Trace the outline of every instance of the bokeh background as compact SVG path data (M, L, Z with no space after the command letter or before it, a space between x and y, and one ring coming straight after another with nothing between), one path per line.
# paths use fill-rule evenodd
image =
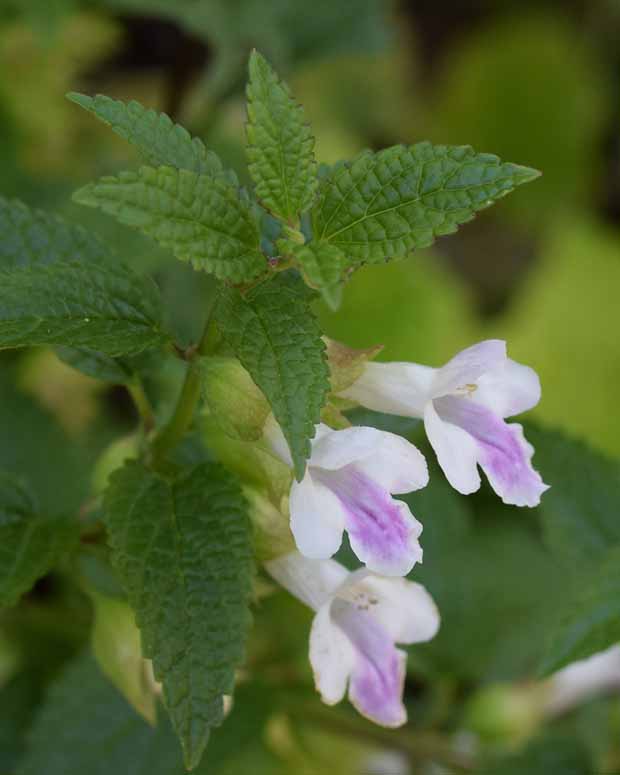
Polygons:
M137 165L134 149L63 96L70 90L136 100L165 112L199 136L248 182L244 158L244 80L248 52L256 46L285 76L313 125L319 159L329 164L368 148L419 141L464 144L543 171L543 177L513 193L455 234L402 262L359 270L348 285L339 311L318 310L326 333L353 346L386 345L380 357L439 365L461 347L486 337L506 338L511 357L534 366L543 380L543 398L531 418L567 432L610 456L620 456L620 56L620 2L616 0L454 0L450 2L357 0L0 0L0 192L97 229L129 263L153 273L165 293L172 325L182 343L195 337L213 286L143 238L100 214L71 204L71 191L97 176ZM509 757L501 773L552 773L547 757L560 750L565 773L581 773L582 749L604 751L605 772L620 772L619 715L605 699L559 730L548 748L519 728L507 699L485 706L480 693L497 682L522 681L533 676L540 627L566 589L565 579L550 573L532 516L503 511L483 493L474 509L445 491L446 530L439 536L433 526L424 527L429 564L422 575L449 613L447 634L414 656L409 694L417 704L417 680L433 684L419 702L420 740L437 728L462 729L464 751L475 733ZM22 355L3 354L0 368L1 464L34 475L43 498L76 509L88 493L96 460L106 446L136 424L131 403L123 387L102 385L67 367L49 350ZM28 614L1 618L0 622L0 774L11 775L33 702L67 657L82 647L89 616L56 578L39 585ZM269 734L290 772L316 772L330 765L340 772L420 772L436 775L453 770L408 756L409 741L382 758L366 751L374 739L346 729L350 716L328 734L319 723L292 740L289 728L276 718ZM289 601L269 598L258 615L266 641L254 643L255 665L303 665L308 618ZM517 758L530 746L543 745L540 769ZM71 491L58 494L59 470L73 472ZM17 674L28 691L8 696ZM250 758L227 766L233 775L249 765ZM41 613L49 597L55 602L54 615ZM434 541L439 557L430 568Z

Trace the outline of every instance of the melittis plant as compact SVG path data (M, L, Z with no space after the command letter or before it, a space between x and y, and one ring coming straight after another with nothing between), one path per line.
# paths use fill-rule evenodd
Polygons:
M0 298L0 347L54 346L65 361L97 378L126 384L141 416L141 432L128 459L112 472L102 499L89 502L80 516L43 520L24 483L3 476L0 553L15 559L0 577L0 604L11 605L62 556L80 554L79 534L108 544L111 563L139 627L143 658L153 662L150 680L138 684L149 664L139 656L121 671L106 670L132 703L152 721L159 692L183 748L187 769L198 767L212 729L225 722L225 698L233 694L249 631L257 572L279 583L316 611L308 648L318 690L326 703L336 703L347 693L359 712L384 726L398 726L407 719L402 700L406 653L395 645L430 640L439 629L439 612L423 586L403 578L422 558L422 525L397 495L425 487L429 477L424 456L407 439L372 427L351 427L346 411L357 405L422 419L449 483L465 494L479 488L478 463L505 503L534 506L546 487L529 462L533 451L519 427L503 420L536 404L541 390L534 372L508 359L504 343L493 340L470 347L439 370L417 364L375 364L376 346L360 352L324 338L311 305L319 297L336 307L350 275L365 264L401 259L457 228L539 172L463 146L432 145L429 141L366 152L330 167L316 163L313 134L300 107L260 53L250 57L247 93L247 159L254 190L247 190L205 145L163 114L101 96L68 95L140 150L146 165L85 185L73 198L143 232L180 260L214 276L220 286L198 342L181 348L162 324L162 299L155 281L120 262L94 234L13 201L0 201L4 238ZM153 406L143 375L171 356L180 358L184 371L175 407ZM331 557L339 550L345 532L362 568L351 572ZM181 454L190 436L199 441L200 453Z

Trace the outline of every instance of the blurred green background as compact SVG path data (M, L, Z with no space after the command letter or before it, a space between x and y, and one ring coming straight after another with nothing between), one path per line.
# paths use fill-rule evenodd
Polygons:
M620 301L620 3L616 0L456 0L452 2L359 0L176 0L0 0L0 193L81 222L105 236L128 262L155 275L166 296L171 325L183 343L197 335L213 285L138 235L98 213L71 204L71 192L94 177L137 165L133 149L63 96L69 90L136 100L165 112L199 136L248 182L243 152L245 63L252 46L262 51L288 81L315 129L318 159L328 164L367 148L420 141L464 144L543 171L543 177L507 198L450 237L402 262L359 270L348 284L339 311L318 310L327 334L352 346L386 345L381 357L439 365L461 347L486 337L506 338L511 356L532 366L540 373L544 396L531 418L579 437L606 454L620 457ZM464 695L479 681L521 679L533 674L536 620L543 621L562 593L535 538L535 519L479 498L474 526L469 505L439 485L431 500L444 497L447 529L440 535L425 523L427 557L423 578L440 598L444 572L468 578L469 602L445 596L453 627L433 648L413 656L413 669L436 682L419 709L428 727L453 723ZM99 384L61 363L51 351L3 354L0 387L3 434L12 441L0 449L3 465L20 470L35 459L39 495L60 509L56 471L72 472L73 488L62 495L64 508L76 508L88 494L93 464L108 443L133 429L136 417L124 388ZM319 772L328 765L342 772L417 772L439 775L450 770L365 756L372 739L306 729L294 734L278 715L270 721L269 738L290 772ZM52 596L70 626L55 640L56 623L38 615L38 598L29 619L5 617L0 634L0 681L15 674L23 643L43 632L52 645L28 662L46 675L82 644L90 617L59 580L37 592ZM307 619L291 602L271 598L256 616L269 642L253 644L256 666L266 652L273 670L275 641L283 651L281 664L304 662ZM20 678L27 683L23 714L10 711L14 727L6 726L7 690L0 697L0 775L13 775L21 731L30 722L28 692L36 696L42 684ZM597 706L573 723L590 747L606 750L601 719L617 733L620 720ZM255 750L221 772L274 772L271 759L258 767ZM504 773L554 773L543 755ZM580 752L570 750L563 773L579 773ZM491 600L483 582L491 576L503 579ZM619 767L618 748L607 756L609 774ZM575 742L571 726L552 751ZM299 620L299 643L290 637L291 621ZM434 545L440 557L430 568ZM507 618L499 637L496 621ZM424 493L414 500L423 512ZM293 618L282 623L283 606ZM549 590L540 606L539 589Z

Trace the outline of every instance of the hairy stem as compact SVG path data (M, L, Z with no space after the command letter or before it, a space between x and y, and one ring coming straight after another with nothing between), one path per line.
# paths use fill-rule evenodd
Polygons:
M152 445L152 459L155 465L163 461L167 454L180 442L190 426L200 397L201 387L201 367L199 361L199 356L208 353L213 345L214 337L214 330L211 315L209 315L205 324L202 336L193 356L188 363L184 381L173 413L169 421L156 436Z
M143 424L145 434L148 434L155 426L155 415L150 401L139 378L135 378L126 386L135 405Z
M400 730L388 729L370 724L363 720L331 710L327 711L312 704L304 707L301 716L305 722L315 723L338 734L372 742L389 749L402 751L412 762L423 762L432 760L461 772L470 772L475 767L470 756L454 749L446 739L434 732L418 730L413 734Z

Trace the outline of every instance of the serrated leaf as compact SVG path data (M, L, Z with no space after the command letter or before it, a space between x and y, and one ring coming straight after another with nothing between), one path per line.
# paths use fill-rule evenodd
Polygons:
M375 153L366 151L352 161L338 164L321 180L317 201L313 211L314 238L339 247L353 263L362 261L377 262L393 258L404 258L412 249L430 246L438 236L454 233L459 225L472 219L477 211L487 207L519 185L538 177L539 173L529 168L502 162L495 155L475 153L469 146L437 146L424 142L409 146L395 146Z
M557 558L574 567L597 561L612 547L620 544L620 464L592 449L582 442L570 438L559 432L530 427L527 431L527 437L536 449L536 461L544 479L551 487L542 500L539 510L546 543Z
M226 179L230 184L239 185L235 173L224 169L220 160L214 152L207 149L199 138L193 138L185 128L173 122L167 115L145 107L135 100L127 103L99 94L92 97L72 92L66 96L72 101L92 113L100 120L111 127L121 137L136 146L147 162L153 165L167 165L201 174L205 174Z
M110 255L109 249L97 238L79 226L70 224L55 216L38 209L33 209L19 201L0 197L0 269L9 269L29 266L33 264L49 264L59 261L78 260L82 262L102 263L108 260Z
M77 525L66 519L44 519L36 513L36 504L17 478L5 473L0 473L0 608L12 605L44 575L66 550L70 548L77 536Z
M343 252L337 247L328 243L313 242L303 245L288 245L295 264L301 271L308 285L320 291L330 291L338 286L343 281L343 274L347 264L347 259Z
M551 673L570 663L590 656L620 642L620 546L610 550L594 569L582 573L579 580L577 596L566 601L565 608L555 625L553 634L541 668L543 674Z
M88 206L97 207L114 216L122 223L138 228L172 251L177 258L191 262L195 268L212 273L218 278L238 283L255 278L266 269L266 261L260 250L260 235L258 225L250 203L239 196L235 188L223 180L163 166L157 168L143 167L137 172L123 172L117 177L105 177L84 187L74 194L75 201Z
M73 262L58 262L52 265L0 272L0 348L59 344L96 349L112 356L137 353L165 342L167 338L160 328L160 298L156 285L148 278L137 275L126 268Z
M300 214L309 208L312 203L317 187L317 167L314 155L314 140L309 127L305 122L302 108L294 102L287 86L278 77L266 60L255 50L251 55L249 65L250 76L247 91L248 122L247 126L249 171L256 185L256 195L263 205L273 213L293 223L297 222Z
M234 289L223 289L216 306L215 317L223 337L266 397L289 445L297 478L301 480L305 470L305 462L310 453L310 440L314 434L329 387L329 373L320 329L309 306L304 288L291 283L287 277L281 276L275 280L258 287L244 297Z
M199 763L211 729L223 720L223 695L233 693L235 668L243 658L245 640L250 618L248 609L252 576L251 530L243 497L235 480L216 464L200 465L172 484L135 461L127 464L113 476L105 498L105 507L113 560L133 608L142 634L144 655L152 659L156 678L163 683L165 703L183 746L187 766L192 769Z

